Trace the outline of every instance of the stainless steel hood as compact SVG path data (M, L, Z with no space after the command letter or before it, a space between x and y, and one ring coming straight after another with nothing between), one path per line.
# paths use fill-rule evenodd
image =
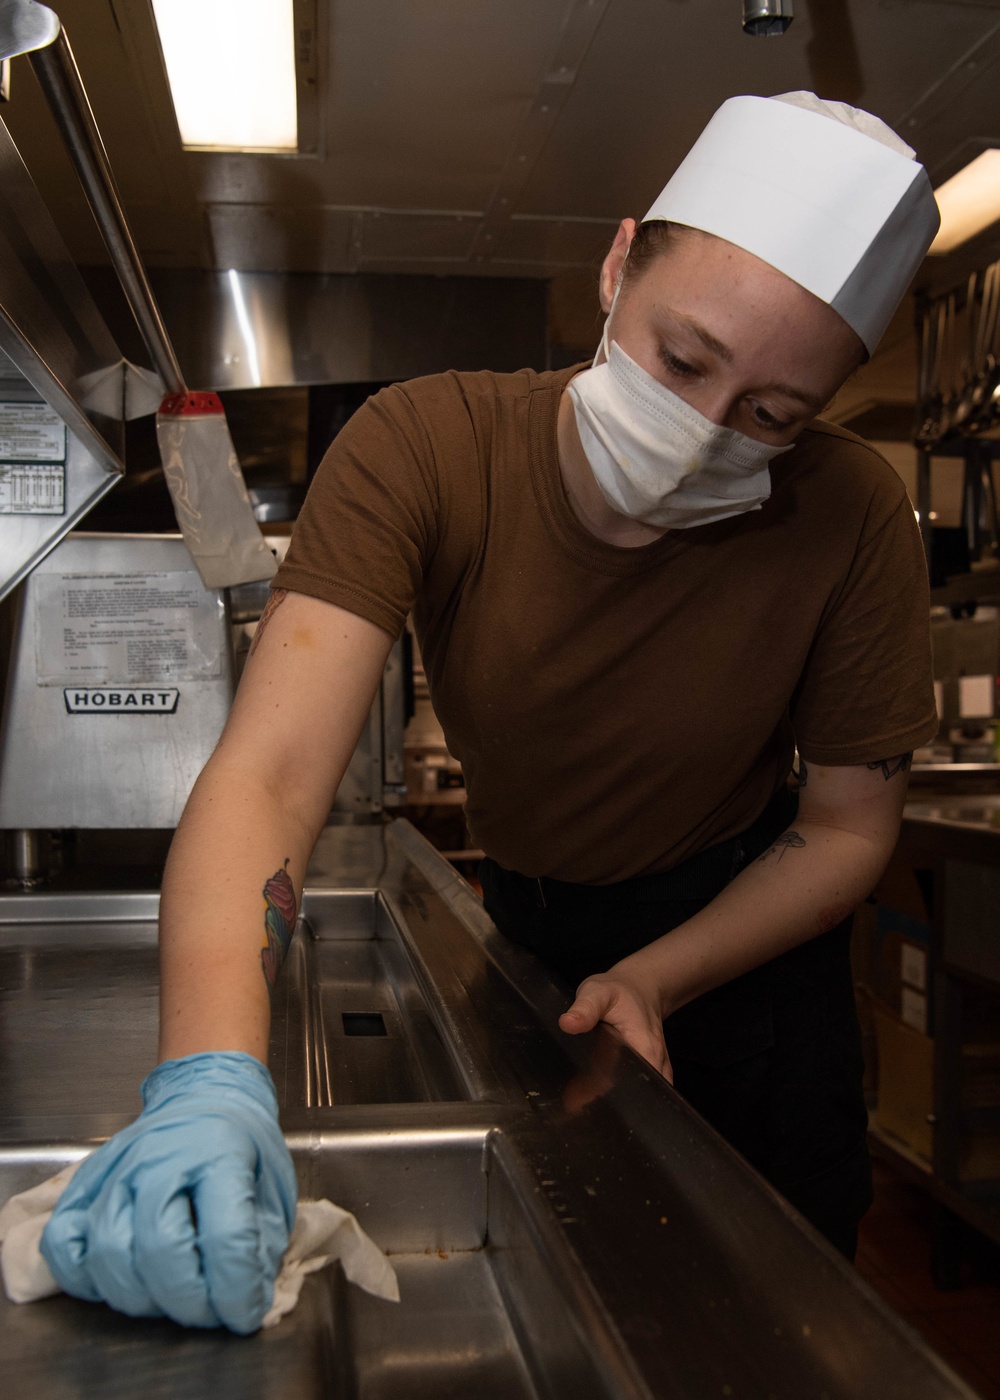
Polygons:
M545 368L547 357L547 283L539 279L373 274L317 274L153 269L149 277L187 382L218 390L317 384L386 382L453 369L511 371L526 367ZM116 290L110 269L86 268L87 281L110 318L114 316ZM135 357L143 352L123 311L121 322L111 319L117 336Z

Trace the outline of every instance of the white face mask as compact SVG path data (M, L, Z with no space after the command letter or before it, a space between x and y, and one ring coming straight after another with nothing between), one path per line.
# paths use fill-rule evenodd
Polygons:
M647 373L612 340L609 345L607 326L593 367L572 379L569 388L582 445L604 499L616 512L659 528L691 528L759 508L771 493L769 461L789 448L772 446L712 422Z

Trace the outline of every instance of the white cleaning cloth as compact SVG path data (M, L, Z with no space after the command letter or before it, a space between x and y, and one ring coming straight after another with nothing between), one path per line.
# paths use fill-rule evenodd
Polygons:
M289 1244L276 1282L273 1303L262 1324L264 1328L271 1327L296 1306L306 1275L324 1268L339 1259L347 1279L375 1297L399 1302L398 1278L387 1258L360 1226L354 1215L326 1200L299 1202ZM79 1164L74 1163L40 1185L10 1198L0 1211L0 1272L6 1294L13 1303L25 1303L56 1294L60 1291L39 1250L41 1235L62 1192Z

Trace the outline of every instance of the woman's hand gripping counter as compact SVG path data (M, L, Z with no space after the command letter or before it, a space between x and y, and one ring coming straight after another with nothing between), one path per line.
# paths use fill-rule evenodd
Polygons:
M799 808L795 823L711 902L687 922L613 966L606 974L587 978L578 989L576 1000L560 1020L561 1029L573 1035L588 1031L604 1020L631 1048L669 1079L673 1077L661 1022L700 995L829 930L849 916L877 882L896 844L906 792L909 754L859 766L831 767L801 764Z
M42 1239L42 1253L63 1290L136 1316L166 1315L183 1324L255 1332L269 1307L295 1213L297 1188L294 1169L280 1130L275 1092L265 1065L270 1023L269 994L291 938L306 864L369 712L392 642L385 632L359 617L307 596L276 591L268 602L225 733L192 793L171 849L161 899L161 1065L144 1081L142 1116L85 1160L65 1191Z

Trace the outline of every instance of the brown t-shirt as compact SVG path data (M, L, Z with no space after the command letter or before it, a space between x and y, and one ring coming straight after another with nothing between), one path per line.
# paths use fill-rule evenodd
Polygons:
M773 493L762 509L711 525L672 531L649 545L629 549L599 541L576 519L562 486L555 443L558 401L574 370L551 373L446 373L392 386L370 399L340 432L319 468L275 585L334 602L397 635L412 608L435 711L466 777L472 838L501 865L528 875L599 884L663 870L749 826L788 775L796 742L807 762L851 766L909 751L936 732L930 659L927 581L918 530L902 484L889 465L860 438L817 420L772 465Z

